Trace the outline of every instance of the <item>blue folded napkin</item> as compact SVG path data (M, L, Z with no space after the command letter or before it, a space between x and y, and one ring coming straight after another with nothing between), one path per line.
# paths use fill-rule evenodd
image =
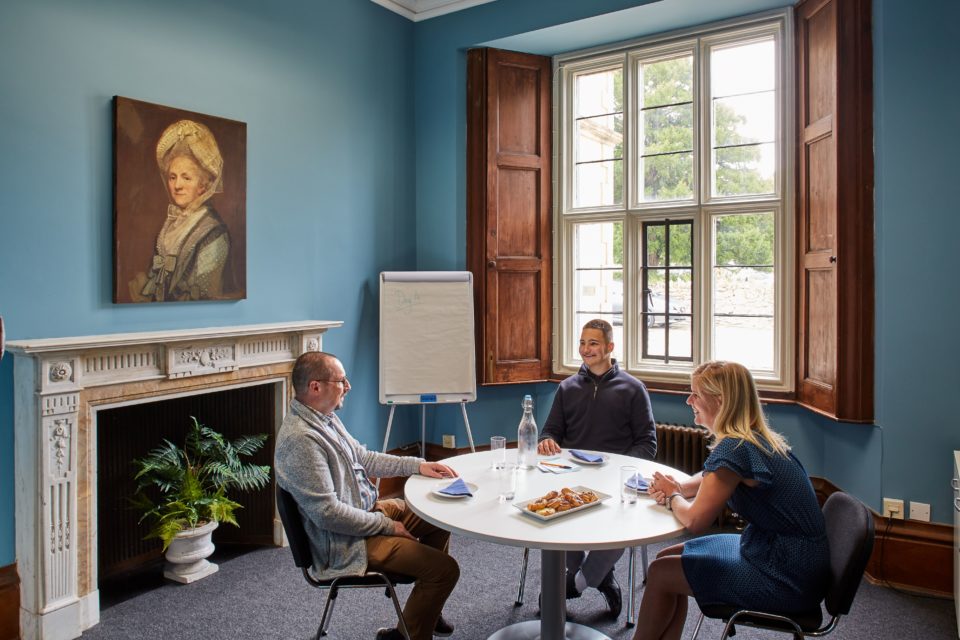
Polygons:
M439 492L444 494L453 496L466 495L471 496L473 495L462 478L457 478L456 480L446 487L439 489Z
M647 491L649 487L648 481L639 474L636 474L626 481L626 486L635 490L640 491Z
M587 452L579 450L571 449L570 454L579 459L588 462L600 462L604 459L602 455L594 454Z

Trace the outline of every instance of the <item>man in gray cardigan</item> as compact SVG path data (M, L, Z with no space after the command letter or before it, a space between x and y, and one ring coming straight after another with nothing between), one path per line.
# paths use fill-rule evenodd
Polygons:
M368 450L348 433L334 411L341 408L350 385L339 359L323 352L306 352L297 359L292 374L295 397L277 435L275 469L278 484L293 495L303 517L313 556L312 574L318 579L331 579L337 576L363 574L367 569L412 576L416 580L404 608L404 619L413 640L429 640L431 635L450 636L454 628L441 617L442 608L459 577L459 566L448 554L449 533L418 518L401 499L378 500L377 489L368 477L405 477L417 473L436 478L457 476L448 466L414 457L399 457ZM400 640L403 635L395 628L379 629L376 640Z

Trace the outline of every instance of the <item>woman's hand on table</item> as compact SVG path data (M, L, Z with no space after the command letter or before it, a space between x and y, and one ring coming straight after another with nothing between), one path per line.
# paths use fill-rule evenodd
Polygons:
M664 505L669 497L674 494L683 494L682 485L672 476L663 474L655 470L648 489L648 494L655 499L658 504Z
M459 476L452 468L444 464L437 462L430 462L426 461L421 463L419 469L419 474L429 477L436 478L451 478Z

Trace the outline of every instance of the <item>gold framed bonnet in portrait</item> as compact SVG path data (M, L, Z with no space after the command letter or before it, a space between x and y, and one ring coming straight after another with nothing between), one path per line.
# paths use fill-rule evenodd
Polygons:
M114 303L232 300L246 299L246 123L116 96L114 102Z

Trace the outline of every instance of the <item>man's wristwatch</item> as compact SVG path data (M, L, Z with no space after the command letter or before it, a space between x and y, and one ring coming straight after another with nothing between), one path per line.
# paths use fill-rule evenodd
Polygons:
M682 494L678 492L675 492L668 496L665 502L665 505L668 510L672 511L672 500L677 497L682 497Z

